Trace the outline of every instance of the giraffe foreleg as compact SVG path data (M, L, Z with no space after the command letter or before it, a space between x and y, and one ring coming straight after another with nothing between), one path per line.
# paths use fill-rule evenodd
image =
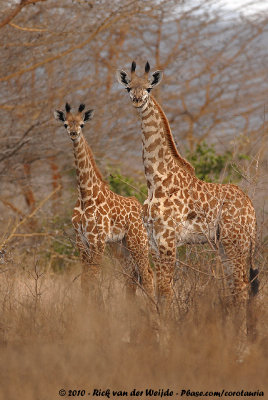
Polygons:
M100 280L101 266L102 256L104 252L105 245L104 243L92 244L85 245L78 234L77 241L77 246L79 249L82 262L81 285L82 294L85 302L89 299L93 303L99 305L103 305L103 300L102 293L100 285Z
M174 271L176 255L175 250L159 249L159 255L153 254L153 259L155 267L156 273L156 290L157 302L161 313L165 316L171 316L171 311L173 299L173 285Z
M123 239L121 247L122 251L121 252L121 256L123 264L123 273L125 274L126 278L126 296L128 300L132 302L134 300L138 282L139 284L139 276L137 267L131 254L126 245L126 241Z
M145 292L151 301L154 301L154 293L153 272L151 267L149 263L148 253L148 249L146 233L144 231L144 235L131 236L128 234L126 235L125 240L126 247L129 253L129 258L131 258L132 270L132 274L137 283L138 276L140 276L141 284Z
M151 250L156 272L156 291L157 301L161 314L165 316L170 316L172 307L173 297L173 285L174 271L176 259L175 232L173 226L169 227L168 223L173 221L166 221L158 220L153 222L150 233L149 240L151 246Z
M174 273L175 257L168 257L165 255L161 254L158 258L154 259L154 261L156 272L156 288L157 302L160 309L164 315L168 315L170 313L173 299L173 277Z
M124 241L131 261L132 269L132 276L135 276L132 280L132 285L134 284L135 288L140 287L145 295L144 297L145 301L145 308L142 309L142 313L138 312L137 317L142 319L143 322L138 329L138 331L134 329L131 334L132 340L143 336L150 340L158 342L159 336L159 316L157 312L157 305L155 297L154 282L154 275L149 260L149 254L147 234L143 227L142 222L139 229L138 227L139 234L131 234L131 229L126 235ZM133 307L131 311L135 313L135 307ZM141 281L137 281L139 277ZM135 321L135 315L134 317L134 323ZM136 319L136 321L140 319Z

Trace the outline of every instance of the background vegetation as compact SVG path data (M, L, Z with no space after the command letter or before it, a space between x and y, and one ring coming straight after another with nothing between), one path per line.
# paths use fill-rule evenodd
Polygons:
M0 55L0 113L1 117L0 178L0 340L1 352L0 375L0 398L13 400L19 396L26 399L43 400L58 398L58 389L126 388L171 387L178 393L183 388L197 390L243 389L267 391L267 240L267 106L268 24L267 13L230 13L219 0L146 0L63 0L9 0L0 3L1 50ZM112 189L118 193L137 197L142 202L147 195L141 159L140 124L127 95L116 82L115 71L120 68L129 69L133 59L137 62L137 74L142 73L146 60L150 62L152 69L164 69L164 79L154 92L167 115L179 150L195 167L198 177L209 181L234 182L249 194L254 204L258 219L258 237L256 262L261 272L261 286L256 308L258 337L242 361L238 364L230 313L226 315L224 293L216 261L217 255L205 246L184 247L179 250L179 263L175 278L176 318L167 328L170 340L163 349L157 344L145 311L145 299L139 291L135 302L130 304L124 297L124 281L120 263L109 248L104 258L102 284L106 308L101 314L90 308L85 310L80 303L80 264L70 220L76 197L76 186L71 143L64 130L53 118L54 109L64 107L66 100L76 107L83 102L96 110L94 117L84 128L85 135L92 148L99 166ZM253 9L257 2L245 1L242 10ZM131 329L136 333L137 343L128 341Z

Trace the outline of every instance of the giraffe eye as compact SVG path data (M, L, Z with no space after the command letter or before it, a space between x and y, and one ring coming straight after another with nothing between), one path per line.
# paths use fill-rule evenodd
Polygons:
M83 128L84 126L84 124L80 124L80 127Z
M126 89L129 93L131 89L128 87L126 87Z
M66 124L64 124L64 127L67 128L69 126Z
M146 89L149 94L152 88L148 88Z

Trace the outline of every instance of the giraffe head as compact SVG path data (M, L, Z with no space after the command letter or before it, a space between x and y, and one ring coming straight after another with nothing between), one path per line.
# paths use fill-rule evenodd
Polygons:
M79 108L77 113L71 113L71 106L67 103L66 102L65 108L65 112L60 110L55 110L54 115L55 119L63 122L64 126L69 134L72 140L74 141L78 139L82 131L85 122L91 119L94 113L94 110L90 110L83 112L85 108L85 104L80 104Z
M147 103L149 99L149 93L155 86L159 84L161 80L163 75L162 71L155 71L150 79L148 77L150 69L150 64L149 66L148 60L145 66L145 71L142 77L138 77L135 72L136 66L135 60L133 61L131 67L131 76L129 77L127 73L123 70L117 70L117 78L119 82L124 86L129 93L130 97L134 107L139 108L143 107Z

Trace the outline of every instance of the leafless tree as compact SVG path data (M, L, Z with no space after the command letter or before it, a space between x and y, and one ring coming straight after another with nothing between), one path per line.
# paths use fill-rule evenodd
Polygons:
M165 73L164 83L159 88L156 94L169 118L174 136L182 152L187 148L193 151L196 145L204 140L216 143L220 151L227 148L249 155L263 166L267 165L267 135L266 106L268 53L266 44L268 19L258 14L247 17L238 13L234 16L220 9L218 0L191 1L119 0L67 0L63 3L55 0L22 0L18 2L10 0L0 6L1 51L0 60L1 69L0 84L1 139L0 160L1 188L1 208L6 209L8 202L11 213L30 212L36 207L36 202L44 198L60 184L63 188L55 201L59 204L70 197L70 188L75 189L75 180L71 173L73 160L70 142L53 120L53 110L63 106L66 101L75 104L85 103L96 110L95 116L86 134L102 170L108 165L119 166L131 174L143 176L140 151L138 119L127 98L118 86L114 77L117 68L128 68L133 58L141 68L148 59L155 69L163 69Z

